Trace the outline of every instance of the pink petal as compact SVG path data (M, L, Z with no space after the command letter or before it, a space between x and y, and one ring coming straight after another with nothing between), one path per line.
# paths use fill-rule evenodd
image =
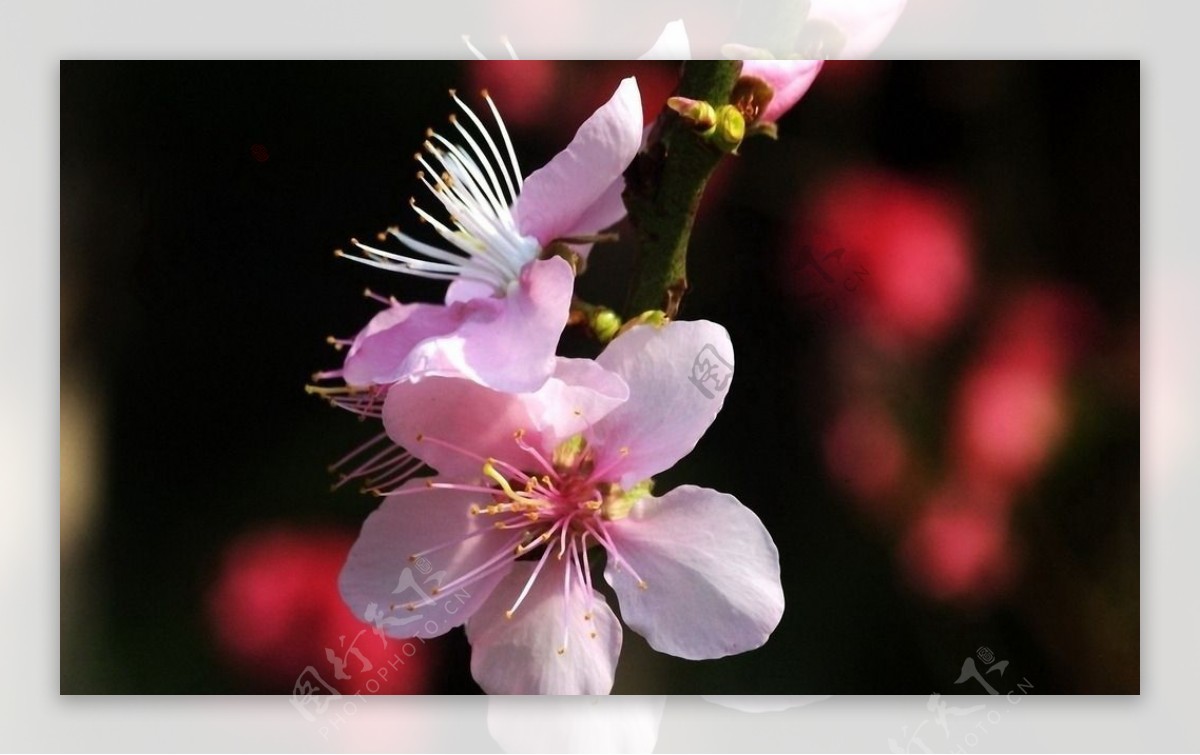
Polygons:
M443 339L423 345L416 353L421 356L428 355L430 366L445 364L484 385L506 392L532 391L541 386L555 367L555 351L568 317L574 282L574 274L569 263L558 257L533 262L525 267L518 283L502 300L504 305L494 319L479 318L465 321L454 339ZM451 374L442 366L425 374Z
M343 598L357 617L374 624L392 638L435 637L462 623L483 605L485 598L511 568L511 561L491 575L456 589L452 587L434 603L408 611L405 605L432 597L432 589L440 585L451 587L451 581L482 565L497 553L506 552L511 533L491 528L491 522L470 515L469 506L479 501L479 494L452 490L429 489L421 492L392 495L367 518L341 572L338 585ZM446 543L453 543L411 561L410 556ZM426 479L409 482L407 490L425 488ZM461 538L485 530L466 541Z
M608 530L620 553L647 586L641 589L629 569L619 568L615 558L609 557L604 576L616 592L624 621L658 651L693 660L718 658L751 650L764 644L781 619L784 605L777 548L757 516L732 496L697 486L681 486L660 498L648 497L634 506L628 517L610 522Z
M344 367L345 382L355 385L387 384L414 377L460 375L503 391L526 391L538 388L554 368L554 352L569 314L574 277L570 264L559 257L530 263L506 296L481 296L478 287L452 285L446 306L426 304L395 305L377 315L353 342Z
M343 376L347 384L362 386L390 383L406 375L410 368L409 356L415 347L424 340L446 335L456 328L465 312L425 303L405 304L395 303L373 317L364 329L357 334L349 350L343 369Z
M598 451L598 466L616 464L609 478L628 486L667 469L692 450L719 412L731 383L735 358L729 336L724 327L708 321L674 321L661 328L649 325L638 326L615 339L597 359L598 364L622 377L629 386L629 399L598 422L588 434L591 446ZM623 459L616 459L623 449L628 449Z
M793 107L809 89L823 65L822 60L748 60L743 63L742 75L761 79L771 86L774 91L772 99L758 119L762 122L774 122Z
M565 235L597 232L607 226L580 228L579 223L600 200L605 199L613 184L618 181L640 147L643 124L640 94L635 79L631 77L621 83L612 98L583 124L570 144L547 164L527 178L512 211L521 234L534 237L543 245Z
M383 424L393 440L444 475L468 480L480 476L484 458L507 460L522 468L531 468L532 459L515 443L514 432L524 430L524 442L549 454L560 441L585 430L628 398L628 389L623 380L591 360L558 358L553 372L538 391L526 394L501 393L462 378L434 377L392 385L383 406Z
M623 195L625 184L623 176L619 176L609 186L590 208L589 208L561 235L566 236L586 236L611 227L621 221L626 214ZM571 244L572 249L586 259L593 245L589 244Z
M533 572L534 562L519 562L467 624L467 636L472 646L471 671L476 681L487 694L543 694L548 695L609 694L622 642L621 625L600 593L580 585L574 574L569 597L564 592L564 573L570 559L551 556L526 597L509 620L506 616Z

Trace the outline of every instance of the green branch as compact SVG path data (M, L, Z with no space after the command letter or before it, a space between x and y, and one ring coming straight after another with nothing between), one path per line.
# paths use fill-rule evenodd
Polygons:
M707 181L726 153L697 130L693 124L668 107L664 107L654 124L647 149L638 155L625 173L626 187L623 197L637 238L637 260L625 312L629 318L651 310L662 310L674 318L687 287L686 258L691 229ZM691 61L684 64L677 95L719 107L728 103L741 68L741 61Z

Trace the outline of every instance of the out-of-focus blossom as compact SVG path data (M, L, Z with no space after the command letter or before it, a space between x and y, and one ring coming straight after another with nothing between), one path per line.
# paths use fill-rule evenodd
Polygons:
M984 348L966 374L958 390L954 407L952 440L954 456L964 472L1005 484L1024 484L1041 472L1066 433L1069 417L1065 386L1069 371L1092 344L1099 314L1088 298L1074 290L1042 284L1029 287L1006 300L987 337Z
M870 398L843 408L837 413L826 431L824 439L824 452L826 465L832 480L860 501L870 505L874 509L893 500L901 484L909 463L907 444L903 431L885 406Z
M762 646L784 611L777 549L759 519L731 495L686 485L652 497L650 478L672 466L692 449L721 408L733 374L732 346L725 330L712 322L673 322L662 326L640 325L616 338L595 361L560 359L554 377L535 394L503 394L461 378L431 378L392 386L382 412L390 437L440 474L394 492L366 522L339 581L346 601L358 611L375 604L394 614L382 623L392 637L433 636L465 621L476 681L489 693L604 694L610 691L622 640L621 624L592 585L589 552L594 545L606 553L605 577L620 600L624 621L659 651L690 659L717 658ZM428 558L445 577L428 595L409 601L394 597L397 578L417 558ZM442 620L409 621L416 611L442 613Z
M352 533L334 528L321 529L280 526L245 533L227 547L207 597L207 612L217 647L237 673L286 693L309 666L342 693L416 694L428 691L429 674L436 648L425 644L410 655L399 652L396 642L386 642L346 607L337 588L337 578L354 539ZM397 656L404 658L402 664L388 664Z
M455 248L452 252L421 242L394 228L388 232L416 255L394 253L354 242L366 256L349 258L382 269L450 282L444 305L391 303L352 340L343 369L318 374L318 379L341 379L351 386L385 385L414 376L460 375L503 391L525 391L537 389L553 370L555 349L568 315L575 275L563 257L540 258L552 242L595 234L624 217L622 173L637 152L642 138L642 109L637 83L631 78L623 81L612 98L581 126L570 146L523 181L512 144L492 100L487 101L499 127L500 139L494 139L473 111L452 95L476 130L474 135L455 118L451 121L460 138L457 143L432 132L424 148L437 167L419 155L423 181L451 217L452 228L413 204L415 211ZM586 256L590 243L574 247L578 255Z
M967 473L1008 483L1025 483L1042 468L1062 437L1067 421L1065 399L1061 382L1053 376L1014 359L995 358L971 368L960 386L954 410L954 451Z
M960 319L973 287L973 252L966 212L956 199L940 190L891 173L875 170L852 170L828 180L807 211L800 214L793 228L791 254L785 257L786 272L801 297L811 292L814 259L820 267L819 276L827 284L840 289L840 296L867 336L884 348L899 348L935 339L945 334ZM856 270L853 281L847 275ZM836 259L823 264L830 255Z
M1042 283L1028 286L1004 302L996 322L991 329L986 346L988 353L1021 363L1030 369L1051 376L1064 376L1094 344L1099 324L1099 313L1093 301L1082 292L1070 287Z
M942 601L983 602L993 598L1007 587L1014 573L1016 560L1012 551L1006 507L992 504L981 505L973 498L971 487L951 487L935 493L902 538L898 552L902 568L913 586L930 597Z
M514 60L510 61L478 61L467 64L473 90L486 90L498 103L503 103L505 121L524 129L536 128L551 115L557 88L559 84L561 63L547 60Z

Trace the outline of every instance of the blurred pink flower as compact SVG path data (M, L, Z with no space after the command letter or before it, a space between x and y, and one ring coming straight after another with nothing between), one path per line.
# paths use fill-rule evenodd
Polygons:
M787 261L789 277L798 288L812 284L807 255L811 249L818 258L843 248L842 264L866 273L852 283L842 279L846 269L826 271L836 288L846 287L841 296L850 311L857 315L865 334L882 347L901 348L941 337L962 315L973 285L973 255L967 216L958 200L932 187L885 171L856 169L831 178L794 225L792 255Z
M909 581L916 589L937 600L973 603L990 600L1007 587L1013 574L1015 564L1005 507L998 505L978 505L968 490L950 488L938 492L903 536L897 554Z
M554 101L559 83L561 63L547 60L514 60L510 61L471 61L467 66L473 89L487 91L496 102L502 103L506 121L526 129L536 129L550 114L550 107Z
M217 647L237 671L287 693L309 665L328 672L321 675L340 687L328 664L328 652L341 659L351 646L374 668L388 663L398 652L394 645L387 646L372 634L372 626L355 617L340 598L336 579L353 542L352 533L334 528L306 528L280 526L244 533L227 547L207 596L207 612ZM370 675L380 685L373 689L360 685L364 691L388 694L418 694L429 690L429 673L436 650L426 645L398 666L388 666L388 673ZM351 657L352 672L362 667Z
M762 646L784 611L777 550L759 518L730 495L686 485L659 497L650 496L649 478L671 467L694 447L721 407L733 373L732 348L726 330L710 322L675 322L662 327L639 325L615 339L595 361L560 359L554 376L536 393L506 394L457 378L434 378L392 386L383 409L389 436L439 473L437 478L413 481L391 495L366 522L340 578L341 593L357 613L373 603L397 613L388 632L397 637L436 635L465 622L472 649L472 673L486 693L603 694L609 693L622 641L621 624L592 585L589 550L595 545L607 554L605 577L619 598L625 622L659 651L690 659L717 658ZM428 558L444 577L429 594L407 602L394 596L398 575L417 558ZM404 621L419 610L424 621Z
M1070 287L1045 283L1034 283L1027 286L1006 301L988 337L987 349L989 353L1020 362L1032 370L1052 376L1064 376L1093 346L1099 327L1100 317L1097 306L1085 293Z
M642 135L641 100L635 79L625 79L610 100L581 126L570 146L523 181L511 142L491 98L487 101L496 119L506 157L476 115L454 94L455 100L476 128L476 136L455 119L451 120L462 139L459 145L433 132L423 147L438 166L417 155L426 172L418 175L452 218L453 229L413 204L415 211L455 248L453 252L421 242L394 228L388 232L419 257L391 252L355 243L365 256L348 258L382 269L451 282L443 305L390 303L351 343L343 369L318 374L319 379L341 378L354 386L382 385L419 375L460 375L504 391L528 391L541 386L553 368L555 349L568 315L574 278L571 266L562 258L539 259L550 242L598 233L624 216L622 174L640 147ZM582 244L575 251L585 256L591 244Z
M1060 381L1054 376L1013 359L995 358L974 366L964 378L959 388L954 408L953 431L953 448L965 472L988 479L1017 484L1026 482L1041 470L1063 435L1067 419L1065 400Z
M843 407L834 418L825 432L824 445L825 462L832 480L862 502L869 504L873 513L884 513L882 509L894 501L909 463L907 442L903 432L886 406L871 399L864 400Z
M1070 370L1091 345L1099 317L1090 299L1074 290L1042 284L1027 287L1006 302L987 336L985 346L964 377L955 400L953 420L953 448L963 469L968 473L1006 484L1024 484L1040 472L1060 443L1068 427L1069 415L1064 386Z

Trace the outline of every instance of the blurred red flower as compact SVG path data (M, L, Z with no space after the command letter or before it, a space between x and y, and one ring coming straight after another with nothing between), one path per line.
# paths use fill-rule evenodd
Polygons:
M810 299L814 280L807 251L822 265L821 280L834 291L868 337L883 347L902 347L939 338L960 318L972 289L974 258L967 215L959 199L935 187L882 170L850 169L828 181L793 227L791 254L785 257L786 275L798 296ZM863 269L866 273L850 280L849 271ZM825 257L840 249L845 253L829 261Z
M967 370L956 396L951 437L956 457L964 472L1004 484L1025 484L1041 472L1067 432L1069 419L1065 385L1067 374L1091 343L1098 315L1088 299L1072 291L1039 284L1021 291L1006 304L989 332L983 352Z
M243 533L226 548L207 597L208 615L217 647L238 672L287 693L309 665L341 693L419 694L427 690L434 649L430 644L420 644L412 655L401 651L400 642L389 640L386 647L371 625L357 619L343 602L336 581L356 536L352 531L330 528L302 528L282 525ZM393 663L398 655L404 663Z
M1009 585L1015 564L1005 507L990 501L982 502L974 498L970 488L950 486L936 493L902 538L898 551L901 566L911 584L921 592L937 600L973 603L988 601Z
M559 78L559 63L545 60L518 60L514 61L477 61L468 63L468 72L473 90L487 89L502 112L506 122L519 128L531 128L550 116L550 104L555 99ZM564 133L570 136L577 121L564 120Z
M823 446L826 466L833 481L853 495L858 501L869 504L874 513L883 513L882 508L894 499L909 464L907 444L902 430L886 407L875 401L865 399L841 409L825 431Z

